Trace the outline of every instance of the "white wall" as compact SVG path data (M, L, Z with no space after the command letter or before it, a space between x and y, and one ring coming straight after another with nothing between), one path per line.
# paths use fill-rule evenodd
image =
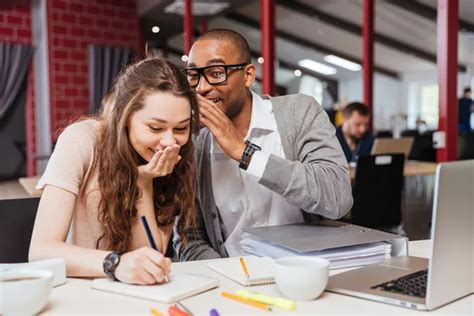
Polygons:
M374 127L376 130L385 129L391 129L390 117L394 114L402 111L403 107L403 100L401 97L401 81L386 76L375 74L374 79L374 103L373 107L374 123ZM362 78L356 78L351 80L339 81L339 92L340 100L345 103L356 101L363 102L362 82Z

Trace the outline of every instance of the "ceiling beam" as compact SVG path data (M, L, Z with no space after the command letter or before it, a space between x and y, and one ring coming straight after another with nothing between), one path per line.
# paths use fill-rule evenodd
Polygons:
M437 9L427 5L411 0L387 0L390 4L401 8L428 19L436 23L437 23ZM459 19L459 30L466 32L474 32L474 24L461 19Z
M282 39L292 42L296 44L307 48L311 48L324 54L331 54L351 61L362 65L362 60L344 53L314 42L305 39L281 30L276 29L276 36ZM226 15L226 17L234 21L247 26L258 29L260 28L260 21L254 19L240 14L235 13L231 13ZM400 78L399 74L396 72L380 66L375 66L374 69L377 72L396 79Z
M359 36L362 36L362 27L352 22L331 14L326 13L311 6L298 2L292 1L276 0L277 4L288 9L318 20L329 25L336 27L344 31L350 32ZM436 55L430 52L403 42L380 33L374 32L374 41L391 48L409 55L415 56L419 58L436 64ZM465 65L459 64L458 67L459 71L465 72L467 68Z

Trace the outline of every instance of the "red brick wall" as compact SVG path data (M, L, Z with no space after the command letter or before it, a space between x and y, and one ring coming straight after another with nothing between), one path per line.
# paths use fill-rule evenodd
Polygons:
M29 4L24 5L0 6L0 41L7 42L25 44L32 44L32 32L31 9ZM25 111L26 141L27 163L27 175L31 175L35 174L35 165L34 156L36 151L35 142L35 122L34 85L32 72L34 68L31 66L27 75L27 94L25 104Z
M18 5L14 6L13 6L0 7L0 41L5 42L11 42L29 44L31 43L32 36L31 29L31 9L30 5Z
M138 49L140 41L139 21L136 11L136 0L48 0L48 21L51 106L51 124L53 132L57 129L62 127L75 116L79 116L88 113L89 106L88 75L88 44L95 44Z

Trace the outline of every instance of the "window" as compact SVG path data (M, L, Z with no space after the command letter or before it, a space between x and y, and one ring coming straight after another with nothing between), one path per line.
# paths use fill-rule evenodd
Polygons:
M438 125L439 108L438 97L438 84L434 81L417 81L409 84L408 116L408 128L416 128L416 121L421 120L425 121L429 129L437 129Z

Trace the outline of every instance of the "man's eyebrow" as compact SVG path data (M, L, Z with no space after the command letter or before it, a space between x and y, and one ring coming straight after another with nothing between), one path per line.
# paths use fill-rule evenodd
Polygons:
M221 58L215 58L210 60L209 59L206 63L206 66L209 66L215 64L225 64L225 61ZM192 62L189 65L188 63L188 68L202 68L200 67L196 67L196 64Z
M167 121L163 119L156 117L151 117L147 119L157 121L163 123L167 123ZM187 118L183 120L179 122L177 123L179 124L184 123L190 121L191 118Z

